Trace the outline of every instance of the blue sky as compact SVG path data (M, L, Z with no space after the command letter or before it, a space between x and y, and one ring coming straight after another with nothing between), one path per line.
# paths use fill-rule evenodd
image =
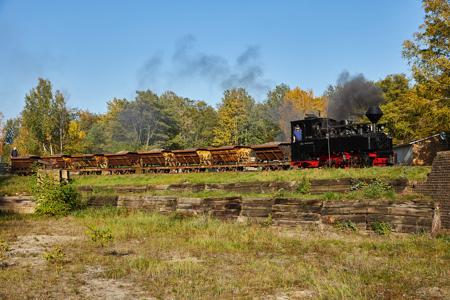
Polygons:
M319 96L328 85L334 83L341 72L347 69L351 74L362 73L370 80L378 80L391 73L409 73L409 67L401 56L402 42L411 37L423 20L423 12L420 1L406 0L390 1L332 0L300 1L180 1L46 1L0 0L0 110L7 117L17 116L22 109L25 95L36 84L38 76L50 79L54 87L66 94L69 106L87 109L94 112L105 112L107 102L114 97L133 99L136 90L150 89L159 93L169 89L182 96L206 101L214 106L220 101L224 88L242 85L259 101L264 100L267 89L281 83L312 90Z

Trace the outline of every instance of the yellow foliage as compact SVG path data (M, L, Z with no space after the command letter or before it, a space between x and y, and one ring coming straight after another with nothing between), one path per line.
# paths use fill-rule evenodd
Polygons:
M65 152L69 154L80 153L82 153L84 149L84 141L86 136L86 132L81 129L80 122L76 120L71 120L69 123L67 135L67 140L65 148Z
M308 114L312 114L324 117L326 114L326 108L327 102L325 98L320 97L316 98L311 90L305 91L298 87L297 87L286 92L279 108L279 117L280 115L279 124L280 128L284 136L284 140L288 141L290 136L290 121L302 119Z
M68 134L70 139L84 139L86 135L86 133L85 132L81 130L80 125L78 121L73 120L69 122Z

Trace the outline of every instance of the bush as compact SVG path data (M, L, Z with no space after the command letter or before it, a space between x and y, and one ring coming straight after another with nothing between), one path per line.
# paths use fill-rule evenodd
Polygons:
M395 198L395 193L391 185L384 181L379 179L375 179L368 183L363 181L359 180L354 181L350 189L355 195L362 194L365 198L374 199L378 199L383 197L392 199Z
M377 199L382 197L383 196L388 196L391 198L393 193L393 189L391 185L383 181L379 180L374 180L367 185L368 186L363 187L363 193L366 198Z
M306 176L303 176L300 182L298 183L297 192L302 194L306 194L310 192L311 188L311 183Z
M373 223L372 223L371 227L374 232L379 235L389 235L392 231L392 226L389 224L384 222L380 222L378 221Z
M111 229L106 227L107 228L100 228L88 226L87 225L88 229L85 233L90 237L93 242L101 246L102 248L113 240L113 237Z
M64 263L65 261L65 255L61 248L57 246L54 247L54 248L49 251L44 253L43 256L43 257L48 263L60 265Z
M83 206L79 194L70 183L59 183L47 176L43 176L38 179L36 179L35 184L32 188L32 193L37 202L36 213L42 215L47 215L58 216L67 215L70 211L81 208Z
M340 230L346 230L353 231L357 231L358 228L357 227L355 223L349 220L344 220L346 221L340 221L336 223L335 227Z

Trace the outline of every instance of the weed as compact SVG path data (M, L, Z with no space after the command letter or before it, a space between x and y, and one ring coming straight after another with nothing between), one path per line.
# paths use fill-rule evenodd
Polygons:
M272 214L269 214L267 218L261 223L261 225L267 227L273 225L273 221Z
M10 248L7 242L1 239L0 240L0 258L4 256L10 249Z
M44 252L43 257L48 263L53 264L60 265L64 263L65 261L65 255L63 251L59 246L54 246L50 251L46 252Z
M102 248L111 242L112 242L113 238L112 232L110 228L99 228L92 226L87 226L88 230L86 230L86 233L94 243L101 246Z
M323 199L326 200L340 200L342 196L338 193L334 192L327 192L323 195Z
M379 235L389 235L392 231L392 226L389 224L381 221L377 221L373 223L372 223L371 227L374 232Z
M367 183L364 181L358 179L350 181L352 184L350 188L350 191L355 191L360 190L367 186Z
M311 188L311 183L309 179L304 176L303 176L301 180L298 184L297 188L297 192L301 194L306 194L310 192Z
M388 194L392 196L393 190L392 186L384 181L377 179L371 182L367 185L362 188L363 193L366 198L375 199L381 198L384 195Z
M346 231L357 231L358 228L357 227L355 223L349 220L344 220L337 222L335 225L336 228L340 230Z

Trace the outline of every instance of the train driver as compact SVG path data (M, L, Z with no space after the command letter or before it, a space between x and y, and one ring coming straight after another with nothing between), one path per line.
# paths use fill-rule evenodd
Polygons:
M298 125L297 124L294 128L293 137L293 143L302 141L302 130L300 126Z
M18 157L19 154L17 149L15 146L11 152L11 157Z

